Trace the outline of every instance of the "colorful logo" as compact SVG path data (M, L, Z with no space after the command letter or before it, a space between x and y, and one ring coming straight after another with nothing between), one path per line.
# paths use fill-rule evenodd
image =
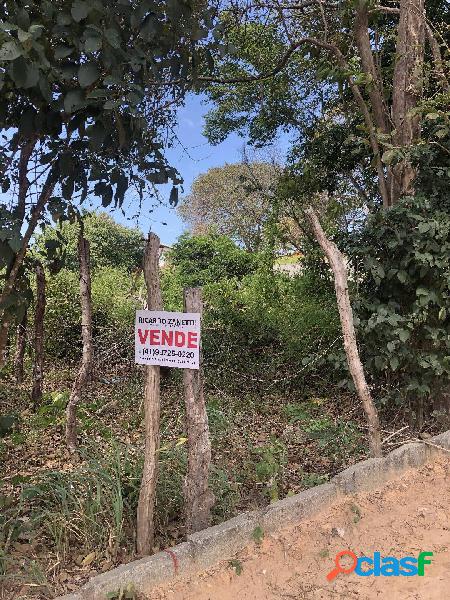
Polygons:
M391 556L382 557L379 551L374 552L373 557L363 556L358 558L355 553L350 550L345 550L338 552L335 558L335 568L327 574L327 581L333 581L339 573L348 574L354 571L357 575L366 577L371 576L424 576L425 572L425 565L429 565L433 556L433 552L420 552L417 558L410 556L399 558ZM345 556L351 558L352 562L350 565L342 566L341 559Z

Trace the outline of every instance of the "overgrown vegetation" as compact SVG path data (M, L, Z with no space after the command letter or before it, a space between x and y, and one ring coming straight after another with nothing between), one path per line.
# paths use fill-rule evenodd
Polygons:
M136 557L136 513L143 466L143 372L133 358L133 321L147 297L142 271L144 233L120 224L104 212L86 211L87 198L94 197L117 214L129 200L134 212L147 211L156 186L170 183L169 202L175 206L183 176L166 161L165 150L173 144L177 112L188 92L205 92L211 102L204 133L214 145L236 131L255 147L270 143L281 132L289 134L290 147L283 164L246 160L199 175L179 211L193 229L179 238L164 260L160 279L165 310L182 310L184 287L202 286L204 307L202 330L206 406L212 450L210 486L216 498L212 513L214 523L326 481L342 468L367 456L367 425L346 364L332 275L304 212L312 205L327 235L346 256L359 350L382 425L383 451L450 426L450 127L448 2L404 2L388 8L368 3L233 3L232 10L176 0L168 2L80 0L6 2L0 9L0 223L0 460L5 471L0 485L0 594L10 598L47 597L78 588L88 577ZM186 474L188 450L180 370L162 370L161 442L155 454L159 466L154 551L185 539L183 483ZM79 452L69 452L64 442L65 413L83 350L78 248L81 240L90 244L94 365L77 405ZM30 399L40 321L37 316L36 268L45 270L44 371L43 397ZM112 591L112 597L134 596L134 590ZM231 560L230 566L239 575L243 565ZM254 530L256 544L265 532Z

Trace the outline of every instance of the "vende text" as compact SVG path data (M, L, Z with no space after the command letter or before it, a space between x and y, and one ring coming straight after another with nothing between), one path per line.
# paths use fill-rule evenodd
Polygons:
M148 329L138 329L139 342L143 345L147 344L151 346L163 346L183 348L198 348L198 333L190 331L170 330Z

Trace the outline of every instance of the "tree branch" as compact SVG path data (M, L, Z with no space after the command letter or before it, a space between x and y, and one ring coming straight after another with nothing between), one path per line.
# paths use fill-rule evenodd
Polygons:
M429 24L425 23L425 30L426 34L432 53L436 71L437 78L440 84L443 89L448 91L450 89L450 85L448 80L445 74L442 59L439 43L437 41Z
M28 170L28 164L32 153L37 143L37 138L33 137L24 144L21 149L19 161L18 176L18 185L19 189L18 193L17 212L18 219L22 225L25 217L25 209L26 197L30 184L27 178Z
M385 104L383 90L383 82L374 60L369 32L368 14L366 0L360 0L357 7L354 25L354 34L364 72L372 78L372 85L368 85L368 93L372 104L372 108L377 128L383 133L389 133L388 109Z
M0 296L0 308L7 298L14 288L15 283L21 266L25 257L28 247L29 242L34 232L39 219L40 218L56 184L56 170L52 169L45 182L37 203L32 210L29 222L23 238L21 247L15 257L14 261L6 282Z

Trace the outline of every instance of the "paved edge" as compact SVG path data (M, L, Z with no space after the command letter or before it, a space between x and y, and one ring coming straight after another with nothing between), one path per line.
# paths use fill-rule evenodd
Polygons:
M233 556L249 543L257 527L261 527L264 533L270 533L311 518L330 506L340 497L374 489L397 477L409 469L419 467L450 450L450 430L428 440L402 445L382 458L365 460L346 469L334 477L330 483L320 485L276 502L261 510L243 513L232 519L194 534L187 536L187 541L162 552L120 566L108 572L94 577L77 592L57 598L56 600L106 600L107 594L130 586L138 593L147 594L157 585L180 577L197 573Z

